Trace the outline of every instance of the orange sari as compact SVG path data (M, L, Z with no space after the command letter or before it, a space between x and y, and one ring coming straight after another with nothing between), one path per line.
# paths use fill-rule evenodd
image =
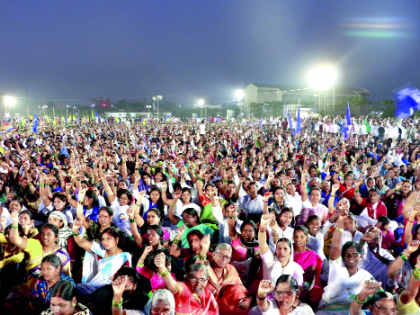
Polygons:
M222 315L234 314L239 315L244 315L248 314L249 308L245 309L239 307L238 305L240 300L249 296L247 289L244 287L242 282L236 269L233 265L227 264L224 270L221 279L217 277L212 267L208 267L209 273L209 280L206 289L213 293L216 300L219 306L219 313Z

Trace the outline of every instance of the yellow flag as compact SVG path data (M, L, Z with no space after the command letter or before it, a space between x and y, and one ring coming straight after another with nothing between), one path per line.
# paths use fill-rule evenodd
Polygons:
M119 122L118 117L117 115L115 118L115 122L118 123Z
M73 121L76 121L76 118L74 114L73 117Z
M68 121L70 122L72 119L71 115L69 115Z
M146 125L146 118L144 118L143 121L143 125Z

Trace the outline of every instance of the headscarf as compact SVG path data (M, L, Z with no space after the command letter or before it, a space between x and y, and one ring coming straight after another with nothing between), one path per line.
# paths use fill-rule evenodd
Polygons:
M66 248L68 243L68 239L73 233L72 229L69 228L68 225L67 219L64 213L63 213L59 211L52 211L49 216L51 216L55 217L59 219L64 223L63 227L59 230L58 237L56 241L57 244L64 248Z

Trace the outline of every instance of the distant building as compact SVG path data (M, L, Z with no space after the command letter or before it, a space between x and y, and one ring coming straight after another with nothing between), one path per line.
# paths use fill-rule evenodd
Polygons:
M325 110L326 112L334 110L336 103L340 101L340 98L351 96L360 96L369 100L370 91L361 88L357 88L334 86L327 90L317 91L312 88L304 88L296 86L282 85L274 85L256 84L250 83L244 90L244 101L247 105L253 102L259 103L272 102L270 101L288 102L293 101L297 104L299 99L301 102L306 101L314 102L314 108L318 110Z

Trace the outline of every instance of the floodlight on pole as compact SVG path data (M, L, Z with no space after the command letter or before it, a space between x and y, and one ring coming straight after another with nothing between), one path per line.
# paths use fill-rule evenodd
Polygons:
M239 101L239 104L241 112L241 116L242 116L243 106L242 99L243 101L244 94L243 90L237 90L235 93L236 96Z
M335 83L337 79L337 74L336 70L332 67L328 66L321 66L311 70L308 76L308 82L311 88L313 88L318 91L319 103L319 110L321 103L321 92L319 91L325 90L325 110L327 110L327 95L328 89L332 87Z
M16 102L16 99L14 97L5 95L4 97L3 95L5 107L5 116L6 118L9 116L8 107L10 110L10 107L14 106Z
M153 101L156 101L157 103L157 116L159 116L159 101L163 99L163 96L161 95L157 95L152 97Z

